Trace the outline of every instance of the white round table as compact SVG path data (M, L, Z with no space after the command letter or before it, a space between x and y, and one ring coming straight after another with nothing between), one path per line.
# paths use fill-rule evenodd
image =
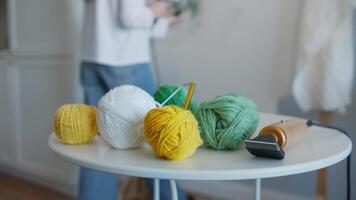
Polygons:
M199 148L195 154L189 158L184 160L174 161L163 160L155 155L150 146L146 144L142 148L130 150L119 150L112 148L103 141L100 137L96 137L92 143L80 145L69 145L63 144L57 141L53 133L49 138L49 145L52 150L64 159L78 165L102 171L131 176L153 178L155 179L154 199L159 200L159 179L170 179L173 200L177 200L177 193L175 180L235 180L256 179L255 195L255 199L261 199L261 178L276 177L297 174L311 171L330 166L339 162L346 158L351 153L352 145L351 140L343 134L337 131L329 129L316 127L310 127L309 133L304 141L286 150L286 155L284 160L277 160L262 158L257 158L248 153L245 149L234 151L219 151L203 148ZM290 117L272 114L261 114L261 118L259 127L255 134L263 127L271 123L291 118Z

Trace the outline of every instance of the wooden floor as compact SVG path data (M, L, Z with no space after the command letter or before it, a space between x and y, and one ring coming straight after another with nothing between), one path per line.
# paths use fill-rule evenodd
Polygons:
M39 186L33 184L29 182L25 181L5 175L0 174L0 200L73 200L73 198L64 195L49 189Z
M26 181L6 175L0 174L0 200L74 200L74 198L61 194L53 190L44 187L38 186ZM213 198L209 198L196 194L191 194L194 200L218 200Z

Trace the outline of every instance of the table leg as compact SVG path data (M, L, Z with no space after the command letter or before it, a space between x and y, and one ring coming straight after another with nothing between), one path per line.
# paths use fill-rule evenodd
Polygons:
M154 179L154 200L160 200L160 186L159 179Z
M178 200L178 196L176 183L175 180L170 180L170 185L172 197L172 200Z
M255 200L261 200L261 179L256 179L255 182Z

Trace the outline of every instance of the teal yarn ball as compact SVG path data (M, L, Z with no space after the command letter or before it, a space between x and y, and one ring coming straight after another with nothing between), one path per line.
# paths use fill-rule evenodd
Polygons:
M233 150L241 148L244 140L249 138L253 134L257 127L259 122L259 113L256 104L251 100L236 93L233 93L222 96L218 96L210 101L203 102L196 111L195 115L198 121L202 138L206 147L218 150Z
M179 86L168 84L162 86L153 94L154 98L157 102L162 103L173 93L179 88ZM175 105L182 108L183 107L188 93L188 89L184 87L185 88L183 88L164 105ZM194 112L197 108L196 100L195 99L193 95L188 109Z

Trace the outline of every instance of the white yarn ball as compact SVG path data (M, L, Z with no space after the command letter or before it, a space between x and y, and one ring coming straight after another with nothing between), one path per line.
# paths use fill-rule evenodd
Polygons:
M122 85L124 86L117 87L111 90L101 98L98 105L97 114L99 132L101 137L114 148L123 149L136 148L142 145L145 140L144 135L144 127L143 123L145 115L152 109L156 107L154 98L146 92L140 88L132 85Z

